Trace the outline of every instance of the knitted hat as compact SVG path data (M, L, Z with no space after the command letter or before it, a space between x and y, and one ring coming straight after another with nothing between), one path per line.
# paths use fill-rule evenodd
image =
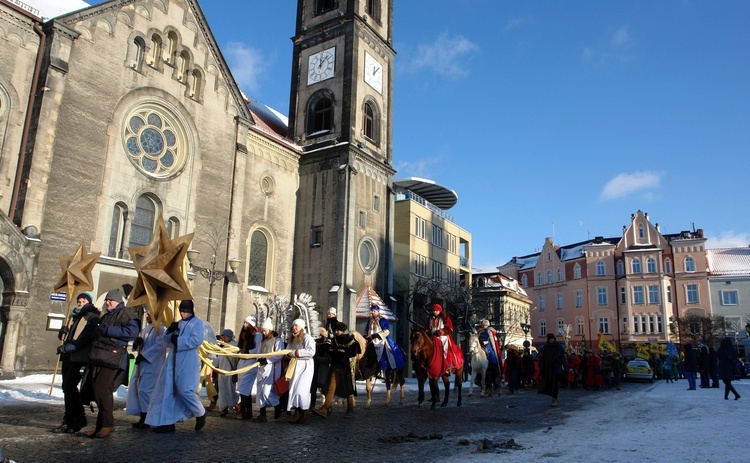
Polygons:
M441 312L443 311L443 307L439 304L437 304L437 303L433 305L432 308L433 311Z
M271 319L272 318L267 318L262 322L261 327L261 329L264 329L269 331L273 331L274 329L273 323Z
M248 315L243 321L253 326L256 326L256 320L255 316L251 315Z
M123 298L121 292L117 289L112 289L106 293L104 300L111 300L116 302L119 303L123 302Z
M481 322L481 325L484 327L489 327L490 323L489 320L485 319L484 318Z
M332 329L335 331L340 331L345 332L348 328L346 324L342 322L337 322L332 325Z
M88 300L88 303L92 303L93 301L91 294L90 294L86 292L79 293L76 299L84 298Z
M231 339L234 337L234 334L232 330L230 329L224 329L221 333L222 336L226 336Z
M330 307L327 313L330 315L336 316L337 314L337 309L334 307Z
M194 304L192 300L184 300L180 302L179 309L180 312L190 313L194 313Z
M292 325L296 325L303 329L305 329L306 325L305 321L302 319L295 319L292 323Z

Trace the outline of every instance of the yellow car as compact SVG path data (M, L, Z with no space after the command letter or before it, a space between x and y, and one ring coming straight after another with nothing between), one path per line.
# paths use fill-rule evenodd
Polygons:
M646 360L640 359L636 359L628 362L624 377L629 380L647 380L652 383L654 379L654 374L650 366Z

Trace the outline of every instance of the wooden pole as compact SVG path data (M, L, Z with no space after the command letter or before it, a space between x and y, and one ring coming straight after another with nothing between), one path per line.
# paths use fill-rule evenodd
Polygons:
M49 395L51 398L54 387L57 372L59 367L61 356L63 354L57 354L56 362L50 387ZM70 330L70 322L71 316L70 318L72 300L68 300L68 307L64 325L62 325ZM60 341L60 346L64 345L65 334ZM67 297L70 299L70 296Z

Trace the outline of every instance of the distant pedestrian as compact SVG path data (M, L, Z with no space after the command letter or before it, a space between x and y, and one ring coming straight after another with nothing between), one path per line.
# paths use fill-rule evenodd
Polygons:
M712 345L709 349L709 376L711 380L711 388L719 388L718 363L718 358L716 350Z
M698 368L698 360L697 355L691 343L686 343L684 346L684 357L683 364L684 374L688 382L689 386L688 390L696 390L696 375Z
M719 376L722 380L725 386L724 395L724 399L728 400L729 391L735 395L734 399L738 400L740 396L732 385L732 381L735 377L736 369L737 353L733 347L731 338L725 337L721 342L720 346L717 352L718 363L719 367Z
M710 388L709 371L709 353L708 348L705 344L700 347L698 355L698 370L700 378L700 388Z
M539 362L541 378L540 385L538 393L550 396L552 397L551 406L558 406L558 401L559 383L562 377L567 371L567 367L564 349L557 341L554 333L547 333L547 342L542 348L539 353Z

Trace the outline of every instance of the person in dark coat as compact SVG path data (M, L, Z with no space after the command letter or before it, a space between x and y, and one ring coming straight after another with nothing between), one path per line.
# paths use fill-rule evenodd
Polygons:
M77 307L71 312L70 321L70 327L62 327L58 336L64 343L58 347L57 353L62 356L62 388L64 396L65 412L63 424L51 431L58 433L75 433L88 425L78 385L82 377L81 370L88 362L88 356L99 322L99 311L92 303L92 296L85 292L78 295L77 300Z
M347 399L347 408L345 418L353 417L355 402L354 398L357 394L355 379L356 362L355 358L360 352L360 346L352 334L346 333L348 326L341 322L337 322L332 325L334 336L331 343L328 347L328 351L331 361L331 366L327 380L324 403L319 409L313 409L314 413L324 418L328 416L333 400L335 396Z
M700 347L698 358L698 365L700 377L700 388L710 388L709 373L709 356L708 347L704 345Z
M729 391L733 393L737 401L740 397L740 396L732 385L732 381L735 377L737 356L737 351L733 348L731 338L725 337L721 342L719 349L717 350L718 366L718 374L725 386L724 395L724 399L728 400Z
M718 359L716 350L712 345L709 349L709 374L711 381L711 388L719 388L718 365Z
M691 343L686 343L684 346L684 357L683 364L684 374L688 382L689 386L688 390L696 390L696 374L698 370L698 357Z
M541 378L540 385L538 393L551 396L552 398L551 406L557 406L558 402L559 383L561 376L565 374L567 368L564 349L557 341L554 333L547 333L547 342L540 351L539 356L539 362Z

